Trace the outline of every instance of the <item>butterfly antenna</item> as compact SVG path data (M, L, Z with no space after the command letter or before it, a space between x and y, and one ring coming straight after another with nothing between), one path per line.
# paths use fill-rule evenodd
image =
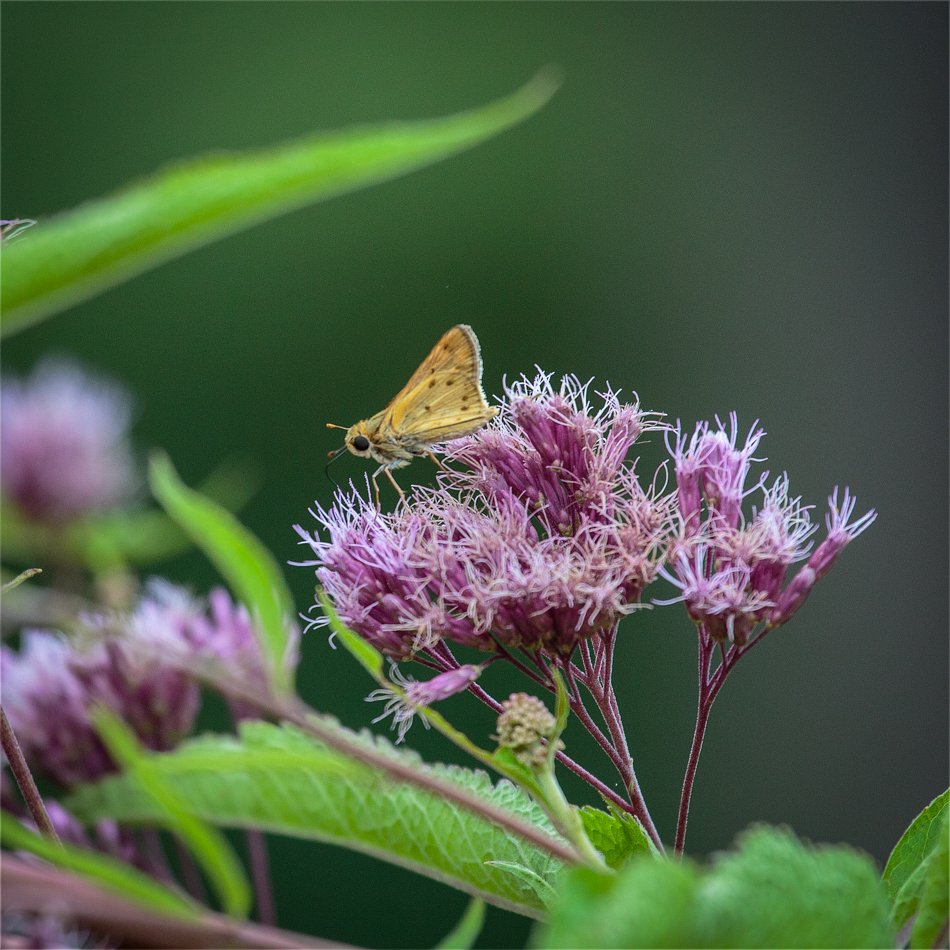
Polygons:
M329 466L335 460L345 451L345 445L335 450L328 453L328 461L325 467L325 475L334 485L338 489L341 487L329 473Z
M334 429L347 430L348 427L335 424L327 422L326 427L330 429Z

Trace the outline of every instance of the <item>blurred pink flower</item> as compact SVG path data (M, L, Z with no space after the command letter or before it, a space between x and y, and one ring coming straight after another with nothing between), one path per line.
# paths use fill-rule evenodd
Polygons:
M4 707L29 762L66 786L95 779L115 768L90 719L92 707L101 703L126 721L144 745L157 751L172 748L190 731L198 710L200 695L196 672L209 664L219 664L251 686L260 686L265 675L257 642L246 609L233 603L225 591L218 589L210 595L210 607L165 581L152 581L133 612L95 615L85 618L87 629L73 640L53 631L25 630L19 653L5 646L0 649L0 668Z
M39 364L29 378L6 377L0 388L0 486L5 496L30 517L49 522L64 522L126 501L136 486L137 480L127 431L130 419L130 399L124 389L92 375L73 364L62 360L47 360Z

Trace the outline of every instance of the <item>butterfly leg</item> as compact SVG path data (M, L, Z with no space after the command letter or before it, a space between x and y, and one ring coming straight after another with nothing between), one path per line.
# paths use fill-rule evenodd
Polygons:
M389 464L383 464L374 472L371 478L374 487L377 509L381 511L381 505L380 492L377 477L380 473L384 473L398 493L402 501L406 503L406 498L405 494L392 475Z
M392 474L390 466L384 466L384 472L399 495L403 503L407 503L406 495L396 481Z
M444 472L449 472L452 471L444 465L441 460L437 458L431 450L425 453L431 460L436 466Z

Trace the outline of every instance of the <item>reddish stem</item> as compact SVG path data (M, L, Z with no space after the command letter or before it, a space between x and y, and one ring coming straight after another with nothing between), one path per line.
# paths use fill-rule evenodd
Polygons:
M270 878L266 839L262 832L256 829L247 829L246 838L252 873L258 921L265 926L274 926L276 922L276 913Z
M0 741L2 741L2 748L21 793L37 828L44 836L59 844L60 840L50 820L44 804L18 742L4 711L0 705Z
M720 645L722 656L718 666L710 673L710 662L716 645L702 624L698 628L698 690L696 722L682 788L673 853L681 856L684 848L691 797L705 732L713 703L729 674L742 656L764 637L766 630L754 637L744 646L732 646L727 649Z
M276 911L269 870L269 863L266 839L260 829L248 828L245 833L254 891L258 920L264 925L273 927L276 923ZM241 703L232 701L228 703L235 731L239 731L241 719L245 718Z
M184 844L179 838L175 837L174 842L182 879L189 894L201 903L207 903L207 896L201 875L193 857Z
M676 835L674 845L674 853L680 856L683 852L692 790L710 709L705 697L701 691L698 701L697 717L688 761L683 783L677 823Z
M588 688L603 717L613 744L611 759L615 764L626 788L633 809L633 813L639 820L660 852L664 850L660 837L650 814L636 776L612 682L606 679L604 687L588 684ZM604 650L612 650L613 642L612 638L604 644Z
M593 672L599 666L606 671L610 670L611 658L602 654L612 653L615 637L615 630L603 635L592 668L586 673L574 666L568 658L561 662L570 693L569 701L572 710L620 774L630 800L625 799L563 752L557 752L556 759L585 781L602 796L639 820L659 851L664 850L661 840L647 808L634 771L612 685L609 681L605 690ZM554 693L554 682L538 650L531 655L542 676L537 675L499 644L497 656L510 662L539 685ZM584 704L576 684L578 680L584 684L597 704L611 735L610 740L596 724ZM424 664L447 669L458 667L458 661L444 642L427 651L433 662ZM474 682L467 690L495 712L500 712L503 706L482 687ZM585 656L584 661L587 666L590 659ZM418 655L417 661L424 662Z

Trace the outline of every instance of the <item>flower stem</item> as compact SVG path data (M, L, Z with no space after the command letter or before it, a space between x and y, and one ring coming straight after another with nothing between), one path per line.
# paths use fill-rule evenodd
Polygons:
M624 782L637 817L660 852L664 853L664 847L648 809L636 775L619 711L612 683L608 682L605 698L605 707L601 706L610 733L618 753L622 757L624 764Z
M592 844L585 830L576 809L568 802L555 778L550 761L547 767L538 770L535 774L536 779L544 797L544 801L550 811L551 817L555 818L563 835L574 847L587 865L597 870L604 871L609 870L603 857Z
M249 828L245 832L252 877L258 920L266 926L274 926L276 922L275 904L270 879L268 854L266 840L263 834L257 829ZM246 704L230 698L228 703L235 731L239 732L241 720L246 718Z
M723 651L721 661L714 671L710 672L710 661L715 643L701 624L698 629L699 636L698 657L698 687L697 714L693 737L682 788L673 853L681 856L684 848L691 797L705 732L713 703L727 676L741 656L757 641L753 640L745 647L733 646Z
M261 924L273 927L276 923L276 914L270 879L266 840L262 832L256 829L247 829L246 836L257 909L257 917Z
M24 800L38 830L45 836L58 844L60 840L51 822L42 799L12 728L1 705L0 708L0 738L2 738L2 748Z
M682 788L674 847L674 853L680 856L683 852L692 790L710 709L710 705L706 702L706 698L701 690L698 700L697 709L697 715L692 742Z
M611 760L623 780L632 808L628 809L638 819L661 854L664 848L643 796L636 775L611 678L613 652L616 639L616 627L599 635L594 658L587 652L581 652L586 671L582 677L568 659L562 665L569 684L573 684L574 678L580 678L598 707L610 737L609 742L593 721L577 694L572 695L572 709Z

